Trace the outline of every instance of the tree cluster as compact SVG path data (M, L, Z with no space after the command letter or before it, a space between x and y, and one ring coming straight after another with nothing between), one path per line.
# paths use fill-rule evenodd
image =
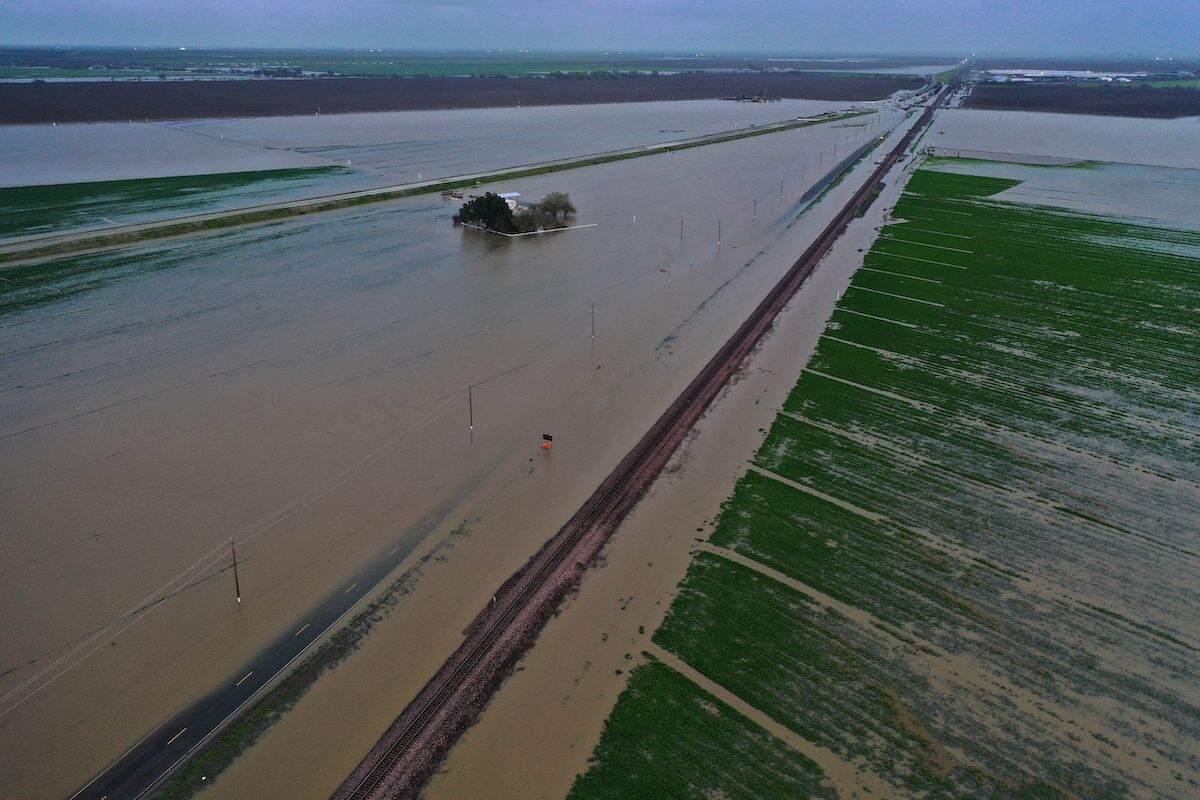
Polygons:
M551 192L538 202L526 207L519 208L514 212L505 201L495 193L488 192L465 203L454 218L456 223L475 225L494 232L510 234L531 232L564 227L577 212L567 193Z

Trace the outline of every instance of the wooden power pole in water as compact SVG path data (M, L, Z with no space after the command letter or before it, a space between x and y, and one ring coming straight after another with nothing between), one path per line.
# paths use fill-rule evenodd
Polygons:
M231 536L231 550L233 562L233 571L235 582L235 590L237 602L240 605L242 601L240 590L240 583L238 569L238 564L234 539Z

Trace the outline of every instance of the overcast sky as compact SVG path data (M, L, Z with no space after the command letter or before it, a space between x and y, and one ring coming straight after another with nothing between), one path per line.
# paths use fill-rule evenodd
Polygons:
M509 48L746 53L948 53L985 52L1076 55L1100 54L1200 56L1200 0L691 0L279 0L0 0L0 44L57 44L276 47L368 47L394 49L466 49Z

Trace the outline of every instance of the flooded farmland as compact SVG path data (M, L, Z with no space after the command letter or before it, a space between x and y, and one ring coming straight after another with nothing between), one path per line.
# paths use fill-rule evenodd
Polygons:
M414 199L223 234L6 270L0 296L4 404L0 417L3 507L5 673L0 681L2 770L17 792L55 778L55 792L67 792L128 745L127 731L146 729L225 679L321 598L346 586L363 564L397 549L412 550L472 492L489 481L524 487L522 517L539 523L485 532L489 561L452 575L446 602L467 592L464 610L526 558L605 473L792 260L807 228L797 200L841 151L867 137L865 118L525 180L504 186L534 199L551 190L569 191L590 228L529 240L500 240L450 226L454 206L435 198ZM226 543L237 539L243 604L235 604ZM547 430L559 444L549 457L536 446ZM467 432L469 385L476 431ZM410 621L415 632L432 627L422 618Z
M1003 111L990 111L956 108L939 110L936 123L923 140L923 145L978 151L985 157L990 153L1067 157L1078 159L1194 169L1200 168L1200 116L1167 120Z
M1200 234L1168 221L1144 219L1171 206L1138 203L1136 190L1123 195L1129 210L1114 217L1047 209L1057 184L1137 187L1123 168L1030 167L938 159L916 172L827 326L818 347L697 552L663 622L647 645L571 798L800 795L825 797L1190 798L1200 789L1200 702L1196 673L1200 484L1194 454L1200 427L1195 368L1200 270ZM673 717L707 732L698 744L669 734ZM1155 178L1190 186L1189 170ZM754 753L758 769L744 774L743 753Z
M426 112L395 112L296 117L203 120L168 123L172 129L209 137L216 136L273 151L285 151L388 175L391 182L405 182L481 172L671 141L848 108L852 106L877 107L879 102L857 104L847 101L788 100L772 103L743 103L715 100L673 102L463 110Z
M899 115L890 104L792 100L771 103L693 101L582 106L368 113L340 115L203 120L169 123L102 123L49 126L0 126L0 148L16 156L0 164L0 238L104 227L479 173L664 143L855 107L878 108L893 121ZM181 185L174 193L166 191L164 180Z

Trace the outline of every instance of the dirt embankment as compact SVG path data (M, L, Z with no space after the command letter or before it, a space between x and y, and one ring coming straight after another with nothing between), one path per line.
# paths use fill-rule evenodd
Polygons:
M998 110L1016 110L1134 117L1173 118L1200 115L1200 90L1163 88L1133 88L1123 85L1038 84L1017 86L983 84L975 87L964 103L967 108Z
M580 78L502 77L414 78L137 82L25 83L0 84L0 124L15 124L221 117L274 116L385 111L706 99L759 94L783 98L861 101L883 98L898 90L918 88L924 81L906 76L846 76L812 73L772 74L714 74Z

